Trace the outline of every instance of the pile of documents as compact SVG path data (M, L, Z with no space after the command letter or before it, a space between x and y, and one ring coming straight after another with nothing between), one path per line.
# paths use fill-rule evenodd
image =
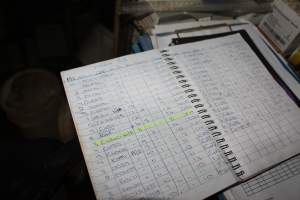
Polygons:
M139 30L140 35L137 36L133 42L132 47L133 53L136 53L152 49L169 47L176 44L177 39L198 37L201 36L206 36L240 30L245 30L263 55L272 66L275 71L300 100L300 89L299 78L288 65L281 55L278 54L259 31L251 22L241 19L211 20L211 17L198 18L196 19L192 17L182 20L165 24L159 24L160 17L155 13L153 13L142 20L136 21L136 24ZM300 192L296 186L300 185L300 156L297 156L282 163L268 171L244 183L229 189L224 193L226 198L231 200L240 199L254 200L255 199L298 199L300 195Z
M174 23L164 24L158 24L158 17L155 13L147 17L142 20L136 22L136 24L139 29L140 35L133 39L132 52L136 53L144 51L155 48L161 48L172 45L172 39L176 38L196 36L207 35L219 33L226 32L233 30L238 30L240 25L245 25L250 23L243 20L231 20L233 19L225 20L211 20L211 17L205 17L197 20L193 19L192 21L189 19Z

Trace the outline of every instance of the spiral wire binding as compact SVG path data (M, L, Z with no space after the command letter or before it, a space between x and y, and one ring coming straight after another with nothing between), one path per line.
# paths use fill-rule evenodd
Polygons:
M175 76L175 77L181 85L180 86L182 87L193 105L193 107L197 109L198 114L199 114L201 119L203 119L205 124L207 125L209 130L212 131L211 135L217 140L215 140L219 145L219 147L223 150L224 154L224 155L231 164L232 169L235 171L236 175L240 177L244 174L244 171L240 169L241 165L238 163L236 158L231 150L229 150L229 146L230 145L226 144L225 138L222 137L222 133L218 131L218 127L215 124L214 120L212 120L210 115L208 113L207 109L204 108L204 104L201 103L201 99L197 98L197 94L194 93L194 88L193 90L187 79L185 79L185 76L180 69L180 68L176 63L176 62L171 56L168 52L170 52L167 50L161 50L160 52L163 58L167 63Z

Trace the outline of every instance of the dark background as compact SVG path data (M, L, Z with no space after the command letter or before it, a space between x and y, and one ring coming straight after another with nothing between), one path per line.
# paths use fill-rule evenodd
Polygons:
M1 63L1 75L2 77L13 71L23 67L45 67L55 71L62 71L61 66L68 67L72 67L80 65L75 55L79 49L79 45L91 30L95 24L99 24L103 25L112 31L114 11L114 0L108 0L104 1L98 0L30 0L26 1L16 0L6 0L0 2L0 25ZM43 57L39 50L47 49L50 56ZM61 53L55 53L59 50Z
M73 125L59 73L64 70L77 67L109 58L108 49L112 50L112 43L109 39L113 38L113 28L115 5L115 0L1 0L0 5L0 124L1 130L0 141L1 199L7 200L84 200L96 199L94 194L80 147ZM119 31L121 36L127 37L124 29ZM63 131L57 127L64 127ZM101 39L101 34L106 36ZM86 56L81 56L82 52Z
M95 26L102 26L112 32L114 12L114 0L29 0L25 1L17 0L1 0L0 6L0 88L12 77L19 72L30 69L41 69L53 74L57 77L59 84L61 84L59 75L60 71L84 65L78 58L78 53L81 49L81 44L89 35ZM42 137L28 138L21 128L8 117L8 113L1 105L0 116L1 138L0 148L1 178L1 199L28 199L32 200L47 199L55 200L66 199L95 199L77 138L73 136L72 140L63 141L49 137ZM26 106L33 106L37 100L34 92L38 92L33 77L28 87L33 90L32 101L28 101ZM48 116L50 111L38 113L42 116ZM36 76L37 80L36 84L44 84ZM63 91L60 97L65 98ZM44 129L53 128L45 126Z

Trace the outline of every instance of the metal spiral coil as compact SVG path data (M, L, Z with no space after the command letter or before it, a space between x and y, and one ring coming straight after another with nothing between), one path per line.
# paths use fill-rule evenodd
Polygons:
M168 50L161 50L160 52L163 58L166 62L166 63L172 71L181 87L185 89L184 92L187 93L187 97L191 100L190 101L193 105L193 107L197 109L197 111L201 118L208 127L208 130L212 131L212 135L215 139L216 137L216 143L218 143L220 148L224 151L224 155L231 164L232 169L234 170L237 176L241 176L244 174L244 170L240 170L241 166L239 163L234 163L238 160L237 159L234 155L233 157L233 153L230 149L229 151L229 146L230 145L226 144L225 138L222 137L222 133L218 131L218 127L215 124L214 120L211 119L211 115L209 115L207 109L204 108L204 104L201 103L201 99L197 98L198 94L194 93L194 89L191 88L191 84L189 84L189 82L185 77L185 76L176 62L170 55Z

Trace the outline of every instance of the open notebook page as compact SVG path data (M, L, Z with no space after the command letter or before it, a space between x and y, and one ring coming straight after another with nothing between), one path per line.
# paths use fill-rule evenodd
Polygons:
M245 173L244 177L250 176L287 158L300 152L300 114L299 109L293 101L289 99L286 93L276 82L256 55L239 34L193 43L175 46L171 48L172 55L179 61L189 75L194 81L203 97L207 102L218 119L223 130L223 135L226 141L229 145L229 149L233 151L237 159Z
M71 111L94 190L98 199L163 198L196 199L204 198L235 182L235 177L225 161L211 134L202 122L188 99L169 68L157 50L147 52L123 57L67 71L61 73Z

